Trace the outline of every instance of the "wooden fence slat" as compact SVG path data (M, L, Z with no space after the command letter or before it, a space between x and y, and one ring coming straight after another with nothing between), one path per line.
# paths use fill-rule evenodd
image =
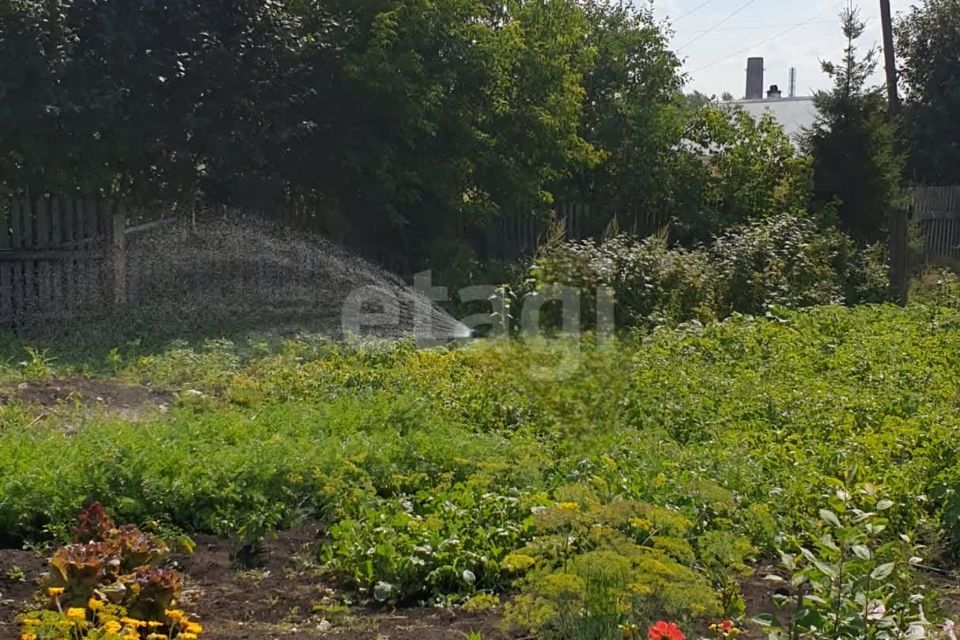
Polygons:
M50 246L50 209L51 201L45 198L42 198L38 200L35 210L35 228L36 232L35 237L34 247L40 249L45 248Z
M0 320L5 321L12 319L13 315L12 286L12 273L13 265L9 263L4 263L0 265Z
M16 200L12 202L11 211L11 248L18 249L23 247L22 224L22 210L26 204L22 201Z
M23 282L22 295L23 308L26 315L38 309L37 273L37 263L32 260L22 261L22 278ZM23 210L22 225L22 245L24 249L32 249L36 248L35 223L35 217L40 214L43 207L44 201L40 199L34 202L30 202Z
M21 322L24 314L23 303L24 298L23 285L23 262L16 262L11 264L11 291L13 303L12 308L12 320L17 323Z
M85 201L84 211L85 215L84 220L84 239L92 241L96 239L99 235L97 226L99 215L98 202L89 197Z
M22 229L23 237L21 246L25 248L30 248L35 246L34 224L35 212L38 204L25 201L25 206L22 211Z
M51 204L49 213L50 217L50 246L57 247L62 244L62 225L61 198L56 197L51 199Z
M50 294L50 307L55 314L61 314L64 308L64 289L63 285L64 273L64 263L55 261L48 261ZM57 197L52 199L50 210L50 246L59 247L62 243L62 237L61 233L62 225L61 198Z
M13 207L13 202L7 202L0 203L0 250L11 248L10 226Z
M61 245L74 247L76 220L76 202L70 195L63 197L62 211ZM62 305L67 314L73 308L73 304L76 294L76 276L73 261L62 262L62 278L64 290Z
M38 259L36 273L36 284L38 307L42 311L47 312L54 307L55 301L53 291L53 266L49 261ZM52 219L55 199L51 198L42 200L38 205L36 212L36 245L39 250L48 249L51 245L51 235Z
M71 198L66 198L64 201L63 237L64 244L71 244L75 242L76 238L77 202Z

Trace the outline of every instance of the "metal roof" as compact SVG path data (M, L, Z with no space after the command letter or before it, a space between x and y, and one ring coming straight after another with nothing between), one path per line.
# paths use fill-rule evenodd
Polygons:
M795 97L793 98L772 98L760 100L742 100L724 103L730 105L739 106L756 118L760 117L765 111L769 111L783 127L787 135L796 143L803 130L810 127L814 124L817 113L812 97Z

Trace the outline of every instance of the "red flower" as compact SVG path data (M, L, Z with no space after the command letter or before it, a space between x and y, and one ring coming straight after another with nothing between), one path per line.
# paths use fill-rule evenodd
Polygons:
M668 623L663 621L659 621L649 628L648 633L649 640L685 640L685 636L677 627L674 623Z
M724 620L721 624L721 629L724 634L728 634L732 630L733 626L733 622L730 620Z

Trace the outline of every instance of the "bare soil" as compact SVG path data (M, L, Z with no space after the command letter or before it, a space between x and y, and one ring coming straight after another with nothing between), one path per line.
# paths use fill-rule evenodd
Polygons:
M499 618L493 614L468 614L450 609L426 608L395 610L358 607L331 615L335 602L333 591L319 574L316 559L321 538L315 526L282 533L266 542L254 568L239 567L232 559L234 549L230 542L210 536L197 536L195 554L173 558L173 563L187 575L184 608L199 619L205 628L204 640L267 640L289 638L331 638L347 640L464 640L470 632L479 631L485 640L503 640L509 637L499 630ZM47 567L45 557L29 551L0 549L0 639L17 638L16 615L32 606Z
M141 420L167 410L174 399L169 392L147 387L126 384L102 379L68 378L69 379L27 381L14 386L0 387L0 405L15 402L37 409L41 414L66 412L79 409L86 413L101 412L123 419L132 421Z

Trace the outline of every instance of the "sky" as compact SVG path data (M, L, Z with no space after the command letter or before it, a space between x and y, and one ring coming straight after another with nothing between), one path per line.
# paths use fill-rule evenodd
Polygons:
M845 46L838 16L849 0L634 0L638 4L651 1L657 19L668 21L673 31L672 47L684 62L684 70L690 77L687 91L698 90L709 95L719 96L727 90L737 99L744 97L746 60L751 56L765 57L765 87L777 83L786 96L789 85L789 68L797 67L797 95L804 96L830 87L830 80L821 72L819 60L839 60ZM862 50L882 45L879 0L854 0L867 22L867 31L860 41ZM907 11L917 0L890 0L894 14ZM874 82L879 85L883 82L882 56Z

